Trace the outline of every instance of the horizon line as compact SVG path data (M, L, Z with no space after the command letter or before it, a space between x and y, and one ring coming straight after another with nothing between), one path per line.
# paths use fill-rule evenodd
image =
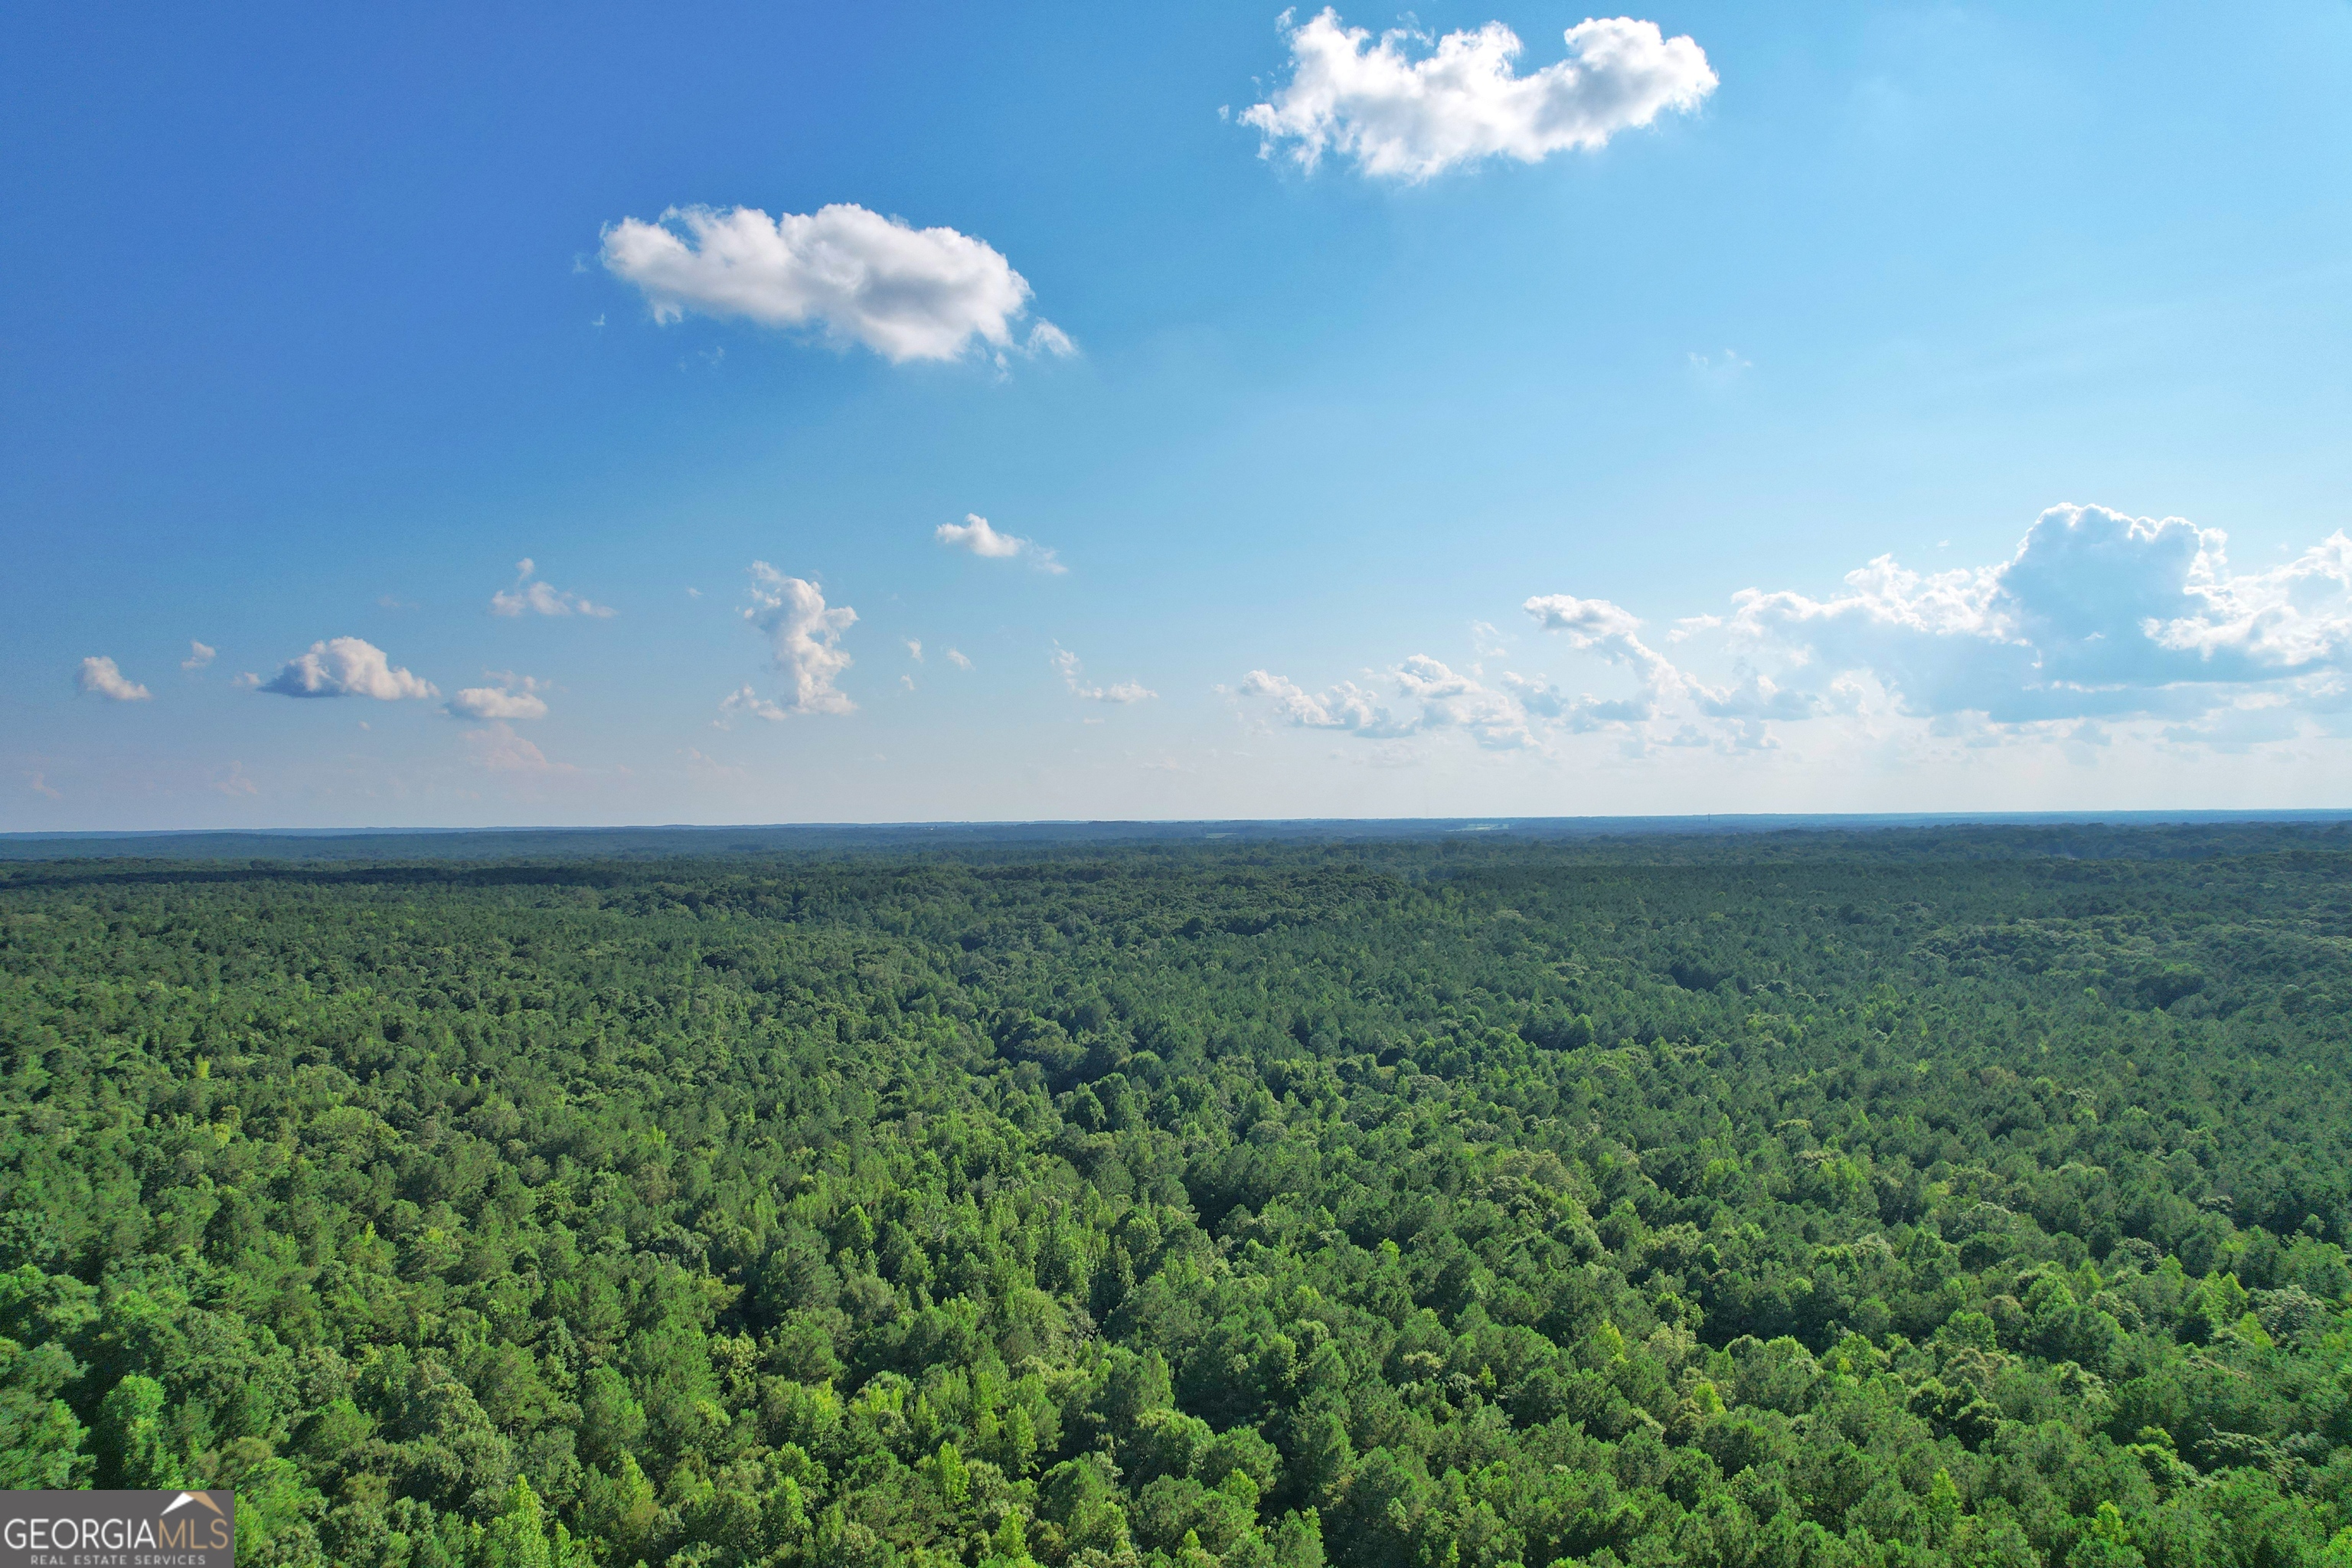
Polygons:
M1366 827L1459 826L1500 832L1522 827L1610 824L1726 826L1823 824L1931 825L2136 822L2352 820L2352 805L2333 807L2222 808L2210 807L1888 812L1745 812L1579 815L1469 814L1420 816L1270 816L964 818L737 822L618 822L593 824L491 823L457 826L232 826L0 830L0 842L51 842L79 839L153 839L219 837L310 838L398 836L430 837L472 834L582 834L627 832L873 831L1074 828L1305 827L1329 826Z

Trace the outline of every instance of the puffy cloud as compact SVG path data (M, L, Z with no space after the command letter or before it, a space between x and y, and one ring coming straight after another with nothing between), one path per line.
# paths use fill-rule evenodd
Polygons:
M942 523L935 531L934 537L944 545L968 551L975 556L989 559L1027 559L1036 569L1054 574L1063 574L1067 569L1057 562L1055 552L1031 540L995 531L984 517L968 513L964 524Z
M1631 613L1605 599L1580 599L1564 594L1529 597L1521 607L1544 630L1563 634L1571 646L1581 651L1591 651L1636 670L1650 684L1670 684L1678 679L1671 663L1643 642L1638 634L1644 624Z
M919 639L906 639L905 643L910 658L916 662L920 663L924 661L923 645Z
M955 359L979 342L1002 351L1066 355L1076 352L1066 333L1041 319L1023 343L1013 326L1026 312L1033 289L1000 253L984 242L946 227L920 229L851 204L834 204L809 215L785 214L773 219L759 209L671 208L652 224L627 217L604 231L604 266L644 292L657 321L676 321L687 311L781 327L816 326L837 344L858 343L895 362Z
M181 662L181 668L184 670L200 670L210 665L218 655L215 648L198 640L191 639L189 656Z
M287 662L274 678L259 686L257 689L295 698L362 697L384 700L437 698L437 688L404 668L392 667L384 651L359 637L342 637L313 644L308 651Z
M1519 749L1534 744L1524 707L1509 691L1497 691L1426 655L1416 655L1403 661L1394 674L1402 694L1421 703L1420 728L1426 730L1459 728L1470 733L1481 746L1499 750Z
M517 563L518 575L512 587L495 593L489 605L494 614L517 617L528 613L547 616L581 616L601 618L614 616L614 610L536 579L534 560L527 557Z
M1390 710L1379 692L1345 680L1319 693L1309 692L1289 679L1260 669L1251 670L1238 686L1240 695L1270 700L1280 721L1297 728L1344 731L1368 740L1394 741L1429 731L1455 729L1468 732L1481 746L1502 751L1532 745L1525 707L1510 691L1495 689L1427 655L1414 655L1386 674L1400 698L1416 706L1402 715Z
M972 661L957 648L951 647L947 649L946 656L951 664L955 665L958 668L969 670L972 668Z
M1082 683L1080 677L1082 665L1077 656L1068 650L1057 648L1052 658L1053 665L1063 677L1069 690L1080 699L1122 705L1157 698L1159 693L1134 681L1122 682L1107 687Z
M547 684L529 676L505 672L491 673L498 685L461 689L445 708L452 716L465 719L503 721L544 718L549 707L538 693Z
M1026 541L994 531L986 519L974 514L968 514L964 524L942 523L935 530L935 538L944 544L967 550L976 556L999 559L1013 558L1020 553Z
M1609 600L1546 594L1525 600L1524 613L1573 649L1625 671L1635 689L1628 695L1579 694L1542 676L1455 669L1419 654L1374 677L1315 691L1265 669L1252 670L1237 688L1291 727L1354 733L1409 757L1412 739L1460 730L1486 747L1549 750L1554 737L1608 731L1629 759L1691 746L1734 752L1780 749L1782 726L1806 722L1830 744L1929 748L1945 756L2024 743L2055 745L2084 763L2125 740L2227 752L2352 732L2352 538L2340 531L2283 563L2255 572L2231 569L2221 532L2177 519L2135 518L2097 507L2063 505L2041 514L2010 559L1990 566L1921 574L1883 556L1846 577L1846 592L1825 598L1748 588L1735 595L1728 618L1698 614L1673 622L1670 636L1730 665L1720 685L1678 665L1648 642L1642 619ZM1480 625L1473 639L1485 654L1497 643Z
M828 607L819 588L805 580L784 575L764 562L755 562L751 567L753 605L741 613L772 642L775 668L791 678L792 700L782 705L751 703L740 705L763 718L780 718L785 713L845 715L856 710L856 704L834 684L853 662L850 655L839 646L842 634L859 618L848 606Z
M125 677L111 657L93 656L83 658L76 677L78 689L84 693L100 696L114 701L139 701L151 700L152 694L148 688Z
M2145 715L2186 718L2230 702L2233 689L2305 680L2342 668L2352 647L2352 541L2340 531L2290 562L2264 572L2233 574L2226 562L2226 535L2178 518L2135 518L2099 507L2065 504L2044 510L2007 563L1922 575L1883 555L1846 577L1850 593L1827 599L1750 589L1735 595L1734 634L1790 648L1826 673L1870 670L1911 715L1980 712L1998 723Z
M1694 110L1718 84L1701 47L1688 36L1667 39L1655 23L1630 18L1589 19L1567 30L1568 58L1522 77L1515 69L1523 44L1502 22L1443 36L1422 59L1409 58L1406 45L1429 40L1400 28L1373 38L1367 29L1344 27L1335 11L1328 7L1302 26L1284 21L1293 65L1290 79L1270 100L1244 110L1241 121L1263 132L1262 155L1287 142L1299 164L1312 170L1328 150L1348 155L1369 175L1421 181L1460 164L1500 154L1532 163L1563 149L1598 149L1618 132L1647 125L1666 110Z
M1238 687L1242 695L1271 699L1281 720L1296 727L1340 731L1377 737L1411 733L1412 724L1399 724L1379 701L1376 693L1344 681L1318 695L1309 693L1291 679L1255 668L1245 676Z
M1573 732L1608 726L1641 723L1657 716L1664 703L1684 693L1691 683L1673 663L1640 637L1643 621L1611 601L1555 595L1530 597L1521 606L1543 629L1561 634L1571 647L1627 668L1639 683L1639 693L1632 699L1601 699L1590 694L1571 699L1549 683L1533 682L1513 675L1506 678L1534 713L1559 721Z
M1651 743L1648 726L1670 707L1691 701L1739 744L1769 746L1764 720L1809 716L1820 707L1813 699L1781 689L1760 674L1717 690L1689 677L1642 640L1642 620L1611 601L1554 595L1529 598L1522 607L1541 628L1561 634L1572 647L1629 670L1638 684L1633 696L1613 698L1571 693L1546 679L1508 671L1491 680L1479 667L1464 672L1425 654L1410 657L1383 674L1399 701L1393 711L1381 690L1345 681L1317 694L1281 676L1253 669L1239 685L1240 695L1268 700L1282 721L1298 728L1339 731L1385 742L1457 730L1488 750L1547 750L1550 736L1612 731L1639 752ZM1478 622L1473 637L1483 643L1495 640L1495 629Z
M1582 733L1612 726L1643 723L1656 716L1659 703L1648 690L1630 699L1604 699L1590 694L1572 696L1550 681L1506 672L1502 683L1530 715L1556 722L1571 733Z

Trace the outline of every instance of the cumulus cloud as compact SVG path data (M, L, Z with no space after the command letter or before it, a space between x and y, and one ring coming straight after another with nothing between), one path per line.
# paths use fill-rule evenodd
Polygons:
M111 657L93 656L84 658L79 665L76 679L78 689L84 693L102 697L113 701L137 701L152 700L152 693L147 687L124 677Z
M814 327L837 345L860 344L893 362L955 359L982 343L995 351L1067 355L1076 350L1064 331L1041 319L1020 339L1014 325L1027 311L1032 288L993 247L948 227L919 228L851 204L834 204L809 215L785 214L772 219L758 209L671 208L652 223L626 217L603 233L603 265L644 293L657 321L676 321L688 312L786 328Z
M438 689L403 668L392 667L384 651L358 637L341 637L313 644L308 651L286 662L275 677L258 686L259 690L297 698L362 697L384 700L437 698Z
M2095 506L2063 504L2042 512L2010 560L1988 567L1921 574L1884 555L1846 576L1847 593L1819 600L1796 591L1741 591L1727 630L1756 642L1792 649L1825 673L1869 670L1913 716L1979 711L1998 724L2143 715L2186 718L2228 703L2238 689L2308 680L2342 668L2352 649L2352 541L2340 531L2291 561L2266 571L2235 574L2228 564L2224 532L2178 518L2139 519Z
M1061 674L1070 692L1083 700L1122 705L1156 699L1159 693L1134 681L1126 681L1108 686L1085 683L1081 680L1082 664L1077 656L1066 649L1057 648L1052 657L1053 667Z
M1620 667L1633 676L1636 689L1629 697L1570 692L1549 679L1508 671L1490 679L1479 667L1460 671L1426 654L1410 657L1377 677L1373 688L1345 681L1318 693L1262 669L1251 671L1238 686L1241 696L1267 700L1279 721L1297 728L1338 731L1388 743L1457 731L1487 751L1549 751L1555 737L1612 731L1639 755L1654 743L1683 743L1652 735L1652 722L1684 706L1718 721L1717 740L1684 725L1706 745L1769 747L1767 720L1808 717L1821 709L1815 699L1780 689L1769 678L1751 672L1723 689L1711 688L1679 668L1642 639L1642 620L1611 601L1555 595L1532 597L1522 607L1540 627L1561 635L1571 648Z
M850 655L839 646L842 634L859 618L848 606L828 607L821 591L812 583L782 574L765 562L755 562L751 568L752 605L741 613L771 641L774 668L789 678L793 693L784 704L738 704L734 697L727 702L764 718L782 718L785 713L845 715L856 710L856 704L834 684L853 662Z
M1237 687L1241 696L1269 700L1279 721L1292 727L1340 731L1374 741L1394 741L1431 731L1459 729L1487 749L1515 750L1534 744L1524 706L1510 691L1496 689L1427 655L1414 655L1381 677L1406 707L1393 710L1379 690L1344 680L1320 692L1310 692L1287 678L1259 669L1249 671Z
M517 563L518 574L512 587L495 593L489 604L493 613L509 617L530 614L557 616L576 615L599 618L614 616L614 609L593 602L535 578L535 562L528 556Z
M1530 597L1521 607L1542 629L1562 635L1571 647L1628 669L1637 680L1638 693L1631 699L1603 699L1590 694L1570 698L1549 683L1509 675L1506 679L1536 714L1557 721L1572 731L1644 722L1657 716L1667 702L1685 692L1692 684L1676 666L1641 638L1642 620L1611 601L1552 595Z
M1025 559L1037 569L1054 574L1063 574L1067 569L1057 562L1055 552L1029 539L1001 532L978 514L967 514L964 523L941 523L933 535L943 545L964 550L984 559Z
M1244 110L1240 121L1263 133L1262 156L1284 145L1308 170L1329 151L1349 157L1369 175L1420 182L1456 166L1499 155L1532 163L1561 150L1599 148L1620 131L1647 126L1664 111L1694 110L1718 84L1701 47L1687 36L1667 39L1655 23L1625 17L1584 20L1565 33L1569 58L1524 76L1516 71L1522 41L1502 22L1443 36L1417 60L1407 46L1431 46L1428 37L1400 28L1373 38L1368 29L1349 27L1328 7L1303 25L1283 23L1292 58L1291 79L1267 100Z
M1659 710L1655 697L1646 690L1633 698L1606 699L1591 694L1572 695L1549 679L1507 672L1502 679L1504 687L1533 717L1555 722L1572 734L1587 732L1606 727L1643 723L1656 716Z
M450 716L466 719L504 721L544 718L549 707L539 693L547 684L527 675L506 672L488 672L496 685L461 689L445 707Z
M1394 674L1401 693L1420 704L1419 727L1424 730L1462 729L1470 734L1481 746L1497 750L1519 749L1534 744L1524 707L1509 691L1492 689L1474 675L1464 674L1424 654L1404 659Z
M184 670L200 670L210 665L218 655L215 648L198 640L191 639L189 656L180 662Z
M1310 693L1290 679L1254 668L1243 679L1238 688L1242 695L1270 700L1278 717L1286 723L1301 728L1341 731L1372 736L1393 736L1411 732L1411 725L1401 725L1378 700L1377 693L1344 681L1320 693Z
M946 656L950 661L959 668L968 670L972 668L972 661L957 648L950 647L946 651Z

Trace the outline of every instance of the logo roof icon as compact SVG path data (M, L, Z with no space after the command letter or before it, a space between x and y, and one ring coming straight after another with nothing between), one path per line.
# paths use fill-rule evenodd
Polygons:
M161 1511L166 1515L191 1502L200 1504L218 1516L222 1513L221 1508L205 1491L183 1491Z

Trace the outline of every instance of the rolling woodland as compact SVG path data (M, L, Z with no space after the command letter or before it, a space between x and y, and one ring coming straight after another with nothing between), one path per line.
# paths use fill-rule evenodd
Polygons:
M1949 828L1547 841L1500 835L1013 844L429 858L0 861L0 1487L234 1487L240 1563L415 1568L751 1567L1334 1568L2352 1565L2352 833L2328 826Z

